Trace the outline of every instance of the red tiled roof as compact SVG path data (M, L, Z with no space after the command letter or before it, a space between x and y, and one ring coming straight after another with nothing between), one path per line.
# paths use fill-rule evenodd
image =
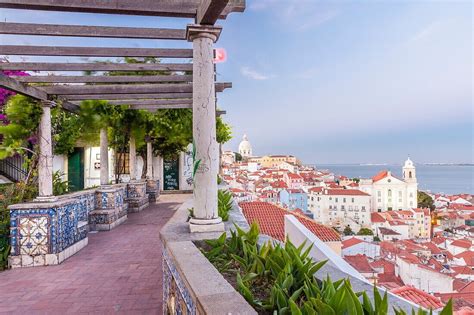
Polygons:
M452 242L451 245L454 246L465 248L467 249L471 247L472 246L472 242L466 239L460 239Z
M367 256L360 254L356 254L358 255L348 255L344 256L344 260L345 260L353 267L358 271L361 273L375 273L375 271L370 265L369 260L368 262Z
M340 235L335 231L333 229L317 223L314 221L304 216L294 212L288 211L275 205L265 202L244 202L239 204L242 209L244 215L249 223L257 222L259 225L261 233L272 237L281 241L285 240L284 220L284 216L290 214L294 215L304 226L320 239L325 242L340 241Z
M350 247L360 243L363 243L364 241L360 239L353 237L349 239L347 239L342 241L342 249Z
M379 181L380 180L388 176L388 171L386 170L382 170L384 171L381 171L376 175L372 178L373 182Z
M440 308L444 306L440 299L421 290L411 286L404 286L391 290L391 292L413 302L423 307L430 309L436 309Z
M386 220L381 214L377 212L373 212L372 214L371 212L371 222L374 223L382 223L386 221Z
M401 234L391 229L382 227L379 227L379 232L384 235L401 235Z
M327 194L325 190L325 194L330 195L342 195L361 196L370 196L370 195L362 191L354 189L327 189Z
M468 250L456 255L455 257L461 259L462 259L465 261L466 265L470 266L474 266L474 251Z

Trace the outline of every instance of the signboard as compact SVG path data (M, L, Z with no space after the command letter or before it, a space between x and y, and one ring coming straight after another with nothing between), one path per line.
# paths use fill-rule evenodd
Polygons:
M177 157L176 159L168 160L164 160L163 163L163 189L166 190L179 190L179 160Z

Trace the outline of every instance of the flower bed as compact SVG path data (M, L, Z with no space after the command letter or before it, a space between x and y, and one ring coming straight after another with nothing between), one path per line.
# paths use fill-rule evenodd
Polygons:
M327 261L314 262L308 255L312 247L303 245L296 247L289 240L283 245L268 242L261 246L257 244L259 233L258 226L254 224L247 233L237 226L228 239L225 233L215 240L200 241L196 243L203 253L235 289L261 314L270 314L276 312L280 314L388 314L389 306L387 292L382 296L374 286L374 302L369 298L366 292L354 292L349 279L344 279L333 282L328 275L323 281L316 279L315 274ZM439 314L452 314L452 305L450 301ZM394 308L394 312L401 315L407 312ZM424 310L420 309L417 314L429 314Z

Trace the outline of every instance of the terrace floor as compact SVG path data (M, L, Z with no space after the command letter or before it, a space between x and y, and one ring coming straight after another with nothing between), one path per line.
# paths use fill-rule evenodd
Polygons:
M159 201L140 212L129 214L126 222L111 231L95 233L89 233L89 245L58 266L36 267L10 270L0 273L0 313L35 314L93 313L162 314L162 272L161 247L158 232L178 208L190 195L174 194L172 195L161 195Z

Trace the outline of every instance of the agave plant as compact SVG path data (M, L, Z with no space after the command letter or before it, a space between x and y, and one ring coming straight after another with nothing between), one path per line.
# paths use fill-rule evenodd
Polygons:
M218 189L218 215L223 219L221 220L227 221L229 216L229 212L232 208L232 195L230 191Z

